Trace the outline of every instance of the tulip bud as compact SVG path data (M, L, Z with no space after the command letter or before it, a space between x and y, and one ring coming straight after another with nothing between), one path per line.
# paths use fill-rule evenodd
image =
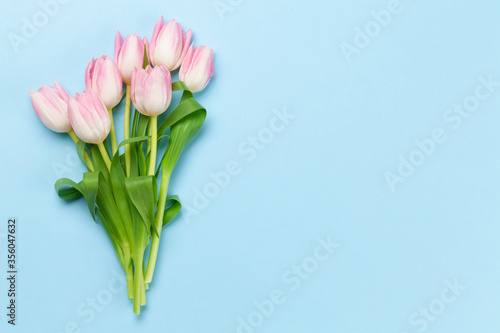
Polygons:
M45 126L53 131L61 133L64 132L69 132L71 129L71 125L68 117L67 106L67 101L70 96L60 84L54 79L53 79L55 87L44 85L37 91L29 89L29 93L31 98L33 107L37 115Z
M206 46L199 46L194 49L192 45L191 45L181 66L179 73L179 79L184 82L191 92L197 92L202 90L206 87L214 73L214 68L213 59L214 55L213 50Z
M147 69L137 68L132 72L131 95L131 99L136 109L141 113L147 116L156 116L164 112L170 104L172 97L171 77L170 72L164 64L153 68L149 65L145 68Z
M116 64L112 59L105 55L104 55L96 59L92 58L86 69L85 76L85 83L87 89L96 91L99 95L104 103L107 109L113 109L121 100L123 92L123 84L120 72Z
M131 84L131 75L134 68L143 68L145 44L147 46L147 40L143 41L141 38L134 34L128 35L124 41L118 31L115 38L115 46L114 57L124 82L127 84Z
M176 23L175 19L171 20L166 23L163 22L163 17L160 17L155 26L151 40L150 51L150 58L153 65L157 66L161 64L165 65L170 71L172 71L180 67L185 57L188 50L192 35L192 32L190 28L185 34L179 23Z
M71 124L76 135L84 142L96 144L101 143L106 138L110 131L111 127L111 121L110 116L103 102L94 90L86 90L81 94L76 93L74 97L70 98L68 104L68 113Z

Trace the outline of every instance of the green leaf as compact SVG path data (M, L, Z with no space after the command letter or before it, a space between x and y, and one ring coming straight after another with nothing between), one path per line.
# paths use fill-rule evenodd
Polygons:
M151 230L151 226L154 225L154 213L157 189L157 183L154 176L139 176L135 177L125 178L125 186L130 200L137 211L140 215L147 231Z
M132 138L137 136L137 121L140 113L136 110L135 109L133 119L131 125L131 136Z
M157 133L161 136L170 127L170 140L166 150L163 155L155 175L158 176L161 169L170 175L183 149L196 134L202 126L206 116L206 109L202 106L194 99L192 94L182 81L177 81L172 84L172 90L185 90L179 104L161 125Z
M96 208L96 214L102 225L107 235L110 240L116 255L119 260L122 267L125 272L128 264L124 262L124 260L123 251L118 240L110 228L109 224L107 220L99 209L100 208Z
M181 98L180 103L188 99L193 98L193 93L188 90L185 90L183 93L182 97Z
M184 100L179 103L179 104L165 120L162 124L158 130L158 136L162 135L166 130L182 119L188 116L193 113L202 112L206 113L206 111L195 99L191 97Z
M164 172L171 174L184 148L200 129L206 117L206 109L201 109L186 116L172 126L170 133L170 142L161 160L157 174L159 171L160 166Z
M80 182L80 185L71 180L67 178L62 178L57 180L54 186L57 193L60 198L67 200L78 198L85 194Z
M83 174L82 186L85 192L85 196L89 210L95 222L95 217L96 199L99 188L99 184L100 172L96 171L97 172L87 172Z
M116 203L114 196L109 172L96 145L90 145L90 149L94 165L95 172L99 172L102 176L99 180L99 189L96 201L98 206L103 214L106 218L111 231L114 233L121 243L127 242L128 238L123 223L121 215Z
M150 117L144 115L139 113L139 117L137 127L137 136L143 136L146 134L146 130L149 123Z
M138 145L135 150L136 152L137 161L139 173L139 175L143 175L143 176L147 175L147 165L149 162L149 158L147 162L141 145Z
M96 201L99 208L105 217L108 223L109 228L116 237L120 244L124 244L128 243L129 237L120 212L115 201L112 188L111 181L108 182L104 180L104 177L101 177L99 184L99 189Z
M151 138L151 136L139 136L141 137L136 137L125 140L124 140L120 143L118 148L119 148L127 144L129 144L142 141L147 140Z
M133 227L132 220L129 203L126 192L125 181L125 174L123 166L121 163L121 159L118 152L117 152L114 157L112 162L110 175L111 179L112 188L116 204L124 225L125 229L128 239L133 251L134 240L133 237Z
M179 197L178 198L177 194L166 199L167 202L170 201L172 202L170 206L164 210L163 222L162 227L163 227L168 223L177 215L181 208L181 203Z
M95 204L98 190L99 186L99 172L86 172L83 176L83 181L78 184L71 180L67 178L62 178L57 181L54 186L56 191L61 198L66 200L73 199L77 198L83 195L87 202L88 208L95 222Z
M131 146L129 150L130 154L130 172L129 176L133 176L133 177L141 175L139 173L138 159L136 145L135 143L131 143Z
M181 81L176 81L172 83L172 90L175 91L183 90L185 91L189 91L189 90L185 84Z
M170 135L166 134L164 134L158 137L158 141L159 141L164 138L166 137L170 139Z

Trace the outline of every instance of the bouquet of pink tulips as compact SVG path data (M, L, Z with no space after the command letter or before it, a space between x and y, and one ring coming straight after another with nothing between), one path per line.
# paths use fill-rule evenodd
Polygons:
M193 98L193 94L204 89L214 73L213 60L213 50L204 46L193 48L191 30L184 32L181 25L172 20L164 24L162 16L155 25L150 45L146 38L142 39L134 34L129 35L123 40L119 32L116 34L114 60L105 55L89 62L85 72L86 90L71 97L58 82L54 80L55 87L44 85L37 91L29 90L33 107L41 121L51 130L61 133L68 133L75 142L78 154L88 171L78 183L66 178L59 179L54 186L62 199L73 199L84 196L93 220L98 218L109 238L127 278L128 297L133 300L134 313L139 314L141 305L147 304L145 294L153 277L162 228L182 209L178 196L167 196L169 181L173 170L185 146L196 134L205 120L206 110ZM118 144L112 110L123 100L123 84L126 88L124 108L124 139ZM173 91L183 91L179 104L170 113L160 125L157 117L169 109ZM168 140L168 144L160 159L158 153L159 140ZM179 81L171 82L171 72L179 68ZM150 243L149 259L145 261L145 252ZM136 109L132 113L131 102ZM124 154L119 153L122 146Z

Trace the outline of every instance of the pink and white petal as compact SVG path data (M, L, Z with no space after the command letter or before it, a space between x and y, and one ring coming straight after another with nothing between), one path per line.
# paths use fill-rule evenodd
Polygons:
M189 48L190 43L192 36L192 31L190 28L187 33L183 34L183 44L181 53L177 61L177 62L172 69L173 70L174 70L180 67L182 64L185 58Z
M150 58L152 62L152 60L156 46L157 40L157 38L159 34L164 22L163 20L163 16L161 16L157 21L155 25L151 39L151 42L149 50L150 54Z
M114 55L114 60L117 61L118 61L118 56L122 47L123 43L123 39L119 31L118 30L115 36Z
M145 82L144 87L144 96L145 108L148 114L152 116L156 116L162 113L166 110L167 97L164 76L161 69L157 67L148 77Z
M191 44L187 52L184 60L181 66L179 73L179 78L182 82L183 81L186 74L189 70L190 70L193 57L194 50L193 49L193 44Z

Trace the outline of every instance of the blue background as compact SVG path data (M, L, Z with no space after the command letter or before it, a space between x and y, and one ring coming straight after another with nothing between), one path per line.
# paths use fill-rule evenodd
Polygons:
M389 0L334 1L232 1L231 10L219 15L212 1L68 1L16 50L8 40L13 32L22 37L23 17L30 21L43 9L37 1L4 1L0 23L1 65L0 97L2 102L1 189L0 267L6 271L6 221L9 216L18 218L18 322L14 328L6 324L6 279L0 281L1 330L11 332L237 332L240 319L259 318L255 303L269 299L272 290L281 290L286 300L269 316L246 332L492 332L500 330L499 308L500 290L500 191L500 111L499 86L457 129L444 119L446 111L473 94L482 77L500 81L500 6L497 1L401 0L399 14L393 14L390 23L378 31L371 12L388 8ZM215 75L207 89L196 97L210 111L205 126L184 154L175 171L170 193L179 195L185 206L195 207L196 194L213 181L210 174L222 171L230 160L238 161L242 170L194 216L184 210L163 233L157 271L140 318L133 315L123 287L114 293L119 286L113 276L123 274L101 226L93 223L83 201L63 202L52 188L59 175L80 181L83 167L75 163L71 138L48 131L33 112L27 91L50 83L53 76L72 94L84 89L84 70L91 56L112 55L116 30L150 37L160 14L193 29L195 45L208 44L215 49ZM406 159L419 148L414 141L430 138L434 128L441 128L447 138L393 191L386 181L386 172L397 174L401 156ZM330 238L341 246L293 291L283 276L294 266L310 261L320 239ZM277 108L295 116L252 160L237 147L249 147L248 138L267 130ZM367 26L372 28L369 44L347 59L340 45L355 45L356 31ZM440 302L443 293L449 292L446 281L466 286L450 304ZM98 295L106 304L84 315L77 310ZM423 322L420 309L438 305L439 314ZM122 123L124 111L117 111L117 123Z

